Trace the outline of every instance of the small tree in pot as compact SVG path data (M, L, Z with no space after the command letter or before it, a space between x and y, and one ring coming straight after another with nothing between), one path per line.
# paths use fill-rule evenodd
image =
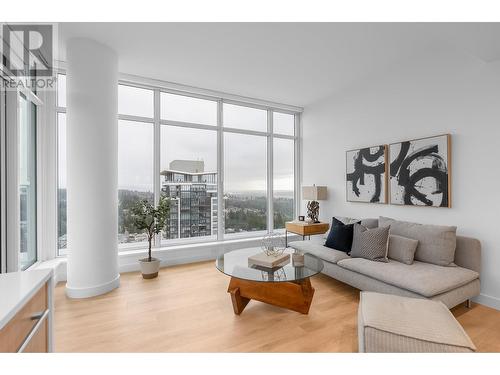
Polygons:
M170 203L168 198L161 196L157 208L147 200L143 200L137 203L132 209L132 215L135 227L140 230L143 230L147 236L149 245L148 254L148 258L140 259L141 272L144 279L151 279L157 277L160 264L160 260L152 257L152 242L155 235L159 233L164 227L170 211Z

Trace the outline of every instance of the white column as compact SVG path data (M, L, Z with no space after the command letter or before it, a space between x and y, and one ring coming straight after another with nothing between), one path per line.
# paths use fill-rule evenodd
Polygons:
M117 122L118 60L116 53L108 47L89 39L76 38L68 41L67 48L67 207L68 255L66 294L72 298L84 298L106 293L119 286L117 228L117 158L118 136Z

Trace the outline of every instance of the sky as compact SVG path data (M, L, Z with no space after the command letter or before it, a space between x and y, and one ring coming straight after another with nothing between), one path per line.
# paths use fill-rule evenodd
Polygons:
M162 93L161 100L161 117L171 120L214 125L214 130L197 129L166 125L161 125L160 142L160 170L167 169L171 161L176 159L191 160L204 160L205 171L217 171L217 161L216 102ZM258 190L265 190L267 174L266 160L267 156L266 137L224 132L224 159L225 191L230 192ZM147 191L153 191L153 123L119 120L119 131L118 184L120 189ZM274 138L274 190L293 190L293 140ZM224 103L223 112L224 126L252 130L267 131L267 111L237 106ZM153 91L119 85L119 113L145 117L153 117ZM58 155L59 171L59 188L66 188L66 138L65 114L58 114L59 150ZM274 119L274 128L285 134L293 134L292 116L276 113ZM64 81L60 80L59 106L65 105Z

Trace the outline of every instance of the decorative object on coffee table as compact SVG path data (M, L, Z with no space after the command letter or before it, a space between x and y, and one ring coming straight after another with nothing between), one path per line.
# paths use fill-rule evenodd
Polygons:
M302 186L302 198L305 200L310 200L307 204L307 217L309 218L305 220L314 223L318 223L319 211L319 204L318 200L327 200L327 186L318 186L314 185L312 186Z
M387 203L387 190L386 186L387 172L387 146L383 145L369 147L360 149L350 150L346 152L346 200L352 202L381 203Z
M285 223L285 246L288 247L288 232L289 232L301 235L303 240L305 239L305 236L309 236L309 240L311 235L323 234L327 232L329 228L329 224L321 222L316 223L312 223L297 221L291 221Z
M299 221L305 221L305 217L301 215L299 215L298 218Z
M232 301L234 313L239 316L251 299L299 312L306 315L309 311L314 293L314 289L311 284L310 278L323 270L323 261L310 253L304 253L304 265L298 266L290 262L277 269L270 269L266 271L248 266L248 258L259 252L259 248L248 248L219 255L216 260L216 266L218 270L231 277L228 289ZM294 252L288 248L285 252L289 256Z
M446 134L437 136L389 144L390 162L390 204L425 206L444 207L451 207L451 175L450 171L451 161L451 134Z
M305 265L304 260L304 254L299 252L296 252L292 254L292 265L295 267L302 267Z
M249 266L263 267L269 269L278 268L290 262L290 255L288 254L267 255L266 253L258 253L253 255L248 258L248 262Z
M280 255L285 251L286 245L282 235L274 232L273 232L264 236L262 240L261 246L264 253L269 256L276 256Z

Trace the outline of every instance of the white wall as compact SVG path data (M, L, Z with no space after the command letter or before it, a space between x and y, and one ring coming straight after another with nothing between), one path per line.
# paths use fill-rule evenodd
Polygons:
M329 200L321 203L321 219L329 221L331 216L372 217L383 215L411 221L458 226L458 233L475 237L481 240L483 248L480 302L500 309L500 205L498 197L500 182L500 168L497 154L500 143L500 62L486 63L473 57L451 52L435 52L423 57L409 61L392 70L364 80L348 90L338 93L305 108L303 116L303 184L327 185L329 190ZM452 208L409 207L345 202L345 150L389 143L443 133L452 133Z

